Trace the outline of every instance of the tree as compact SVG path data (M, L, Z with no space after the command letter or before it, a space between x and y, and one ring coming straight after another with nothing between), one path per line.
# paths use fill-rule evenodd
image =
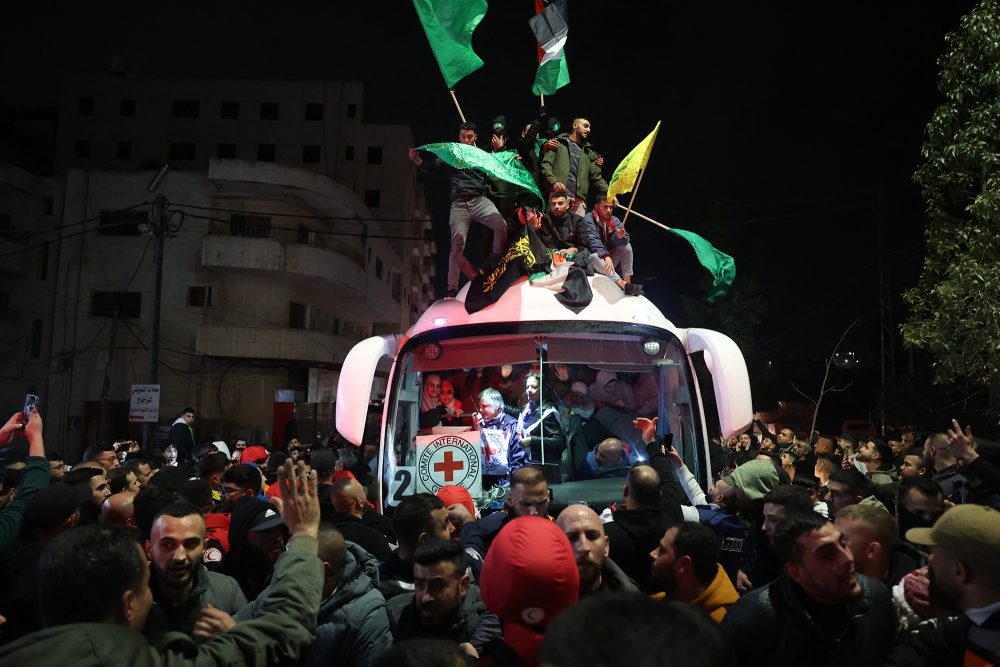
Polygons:
M813 398L805 393L790 380L792 388L815 406L812 421L809 432L810 437L815 431L821 404L825 395L829 393L842 392L849 388L853 384L853 380L843 387L828 387L827 384L832 366L837 363L839 349L847 335L860 321L855 319L843 332L837 342L829 358L825 359L824 373L817 398Z
M925 232L926 254L919 284L903 294L911 311L901 329L905 345L930 353L935 383L962 381L981 386L995 385L1000 377L1000 188L1000 10L995 0L983 0L961 21L959 29L946 37L948 51L940 60L939 89L944 98L927 125L921 153L922 161L913 178L921 188L927 219Z

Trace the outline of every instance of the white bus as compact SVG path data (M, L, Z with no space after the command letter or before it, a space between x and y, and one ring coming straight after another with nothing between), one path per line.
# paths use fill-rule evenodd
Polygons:
M415 492L434 492L446 483L468 487L476 499L483 499L483 448L470 420L459 419L451 426L421 429L420 412L423 379L433 374L443 378L481 367L497 369L513 363L516 372L533 365L540 369L544 386L556 381L555 364L562 364L574 378L593 377L596 371L611 371L623 378L644 377L645 388L655 383L653 416L659 416L658 431L672 434L673 444L704 488L710 487L709 442L711 437L726 437L747 429L752 419L750 385L743 354L730 338L713 330L676 328L647 298L627 296L607 277L590 277L593 301L577 315L561 304L553 291L523 281L512 286L496 304L470 315L465 308L466 285L455 298L436 301L405 334L373 337L358 343L346 357L339 378L336 407L337 430L349 441L361 447L370 410L382 398L377 470L377 504L380 510ZM597 506L620 498L624 481L618 476L579 480L576 473L593 444L568 422L565 408L562 416L570 438L558 461L544 461L556 506L580 500ZM474 410L475 396L460 396L465 413ZM646 455L640 439L630 463ZM626 443L636 434L623 434Z

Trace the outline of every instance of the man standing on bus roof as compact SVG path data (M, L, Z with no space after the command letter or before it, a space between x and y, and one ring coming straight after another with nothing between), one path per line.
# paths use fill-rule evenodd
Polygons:
M505 248L507 236L507 226L496 206L486 195L488 176L482 171L474 168L456 169L436 157L423 161L415 148L409 148L409 157L421 170L428 173L440 167L446 168L450 176L450 190L451 206L449 220L451 239L448 275L448 296L454 297L459 287L459 272L463 273L470 280L480 274L463 254L470 224L473 220L493 231L492 253L501 254ZM459 127L458 142L475 147L477 136L475 123L462 123Z
M586 200L591 189L598 193L607 193L608 186L602 174L598 161L600 157L588 141L591 130L590 120L584 118L576 118L572 120L571 132L558 135L559 148L546 153L542 160L540 169L547 192L564 192L570 198L569 207L574 213L582 217L586 212Z

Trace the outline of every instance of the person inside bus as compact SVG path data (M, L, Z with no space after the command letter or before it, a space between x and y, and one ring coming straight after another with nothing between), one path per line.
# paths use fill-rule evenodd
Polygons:
M440 424L442 412L440 398L442 383L440 376L436 374L429 374L424 377L423 389L421 397L419 424L421 429L427 429Z
M461 426L462 413L462 403L455 395L455 388L453 383L449 380L440 380L440 392L438 398L440 403L441 415L440 421L443 426Z
M487 489L506 482L511 474L524 465L526 454L517 437L517 420L506 412L502 395L495 389L487 388L478 395L478 411L474 416L475 428L480 431L483 450L483 488Z
M543 463L542 444L544 440L544 463L559 464L562 452L566 446L566 437L558 415L558 410L550 401L548 397L543 398L538 375L530 372L525 379L524 405L518 418L517 430L520 445L529 453L527 463Z

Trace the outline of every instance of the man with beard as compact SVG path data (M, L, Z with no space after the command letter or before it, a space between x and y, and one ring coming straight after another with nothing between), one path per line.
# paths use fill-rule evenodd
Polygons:
M196 641L203 641L225 632L236 624L230 616L246 604L246 599L236 581L230 577L207 570L201 561L205 538L205 521L195 508L185 503L174 503L163 509L154 520L150 537L145 543L145 551L151 565L150 585L154 603L149 613L143 633L152 646L158 644L167 632L178 631L193 637Z
M784 574L776 580L745 595L728 610L721 626L733 646L739 647L739 665L797 665L808 656L820 657L823 664L859 667L880 665L884 654L892 645L896 627L896 617L888 591L880 581L855 573L853 557L841 532L826 517L811 511L789 513L778 523L772 544L784 564Z
M463 551L460 544L452 540L432 539L419 546L414 554L414 592L391 598L387 607L392 634L397 642L412 639L445 639L472 647L478 655L488 643L501 636L500 622L496 615L489 612L480 596L479 588L471 583L465 567Z
M963 613L933 626L925 626L915 633L906 635L890 656L886 664L903 665L1000 665L1000 569L996 566L1000 557L1000 511L979 505L968 504L957 506L945 512L932 528L913 528L905 534L909 541L930 547L929 568L931 601L937 607Z
M80 504L80 524L97 522L103 503L111 494L106 474L103 468L94 468L86 467L75 469L66 474L63 481L80 489L80 495L86 499Z
M658 547L649 554L652 560L651 585L663 592L653 597L687 603L703 610L715 621L720 623L725 616L728 608L739 599L739 595L719 562L720 540L713 529L700 523L682 522L666 531Z
M597 237L596 231L591 232L581 216L569 210L569 205L566 193L554 191L549 195L549 211L541 217L537 230L539 238L553 253L555 263L568 260L570 255L574 255L585 249L591 253L590 262L594 271L606 276L612 280L628 295L641 296L643 292L642 286L635 283L625 281L614 269L614 264L603 245Z
M609 542L599 516L588 505L574 504L569 506L560 513L556 520L557 525L564 532L572 547L580 578L580 596L584 597L591 594L610 591L621 592L638 592L638 587L609 557Z
M274 505L251 497L243 497L233 507L230 520L229 539L230 549L224 559L224 571L238 582L247 599L255 599L268 584L276 562L284 550L286 531L278 510Z

